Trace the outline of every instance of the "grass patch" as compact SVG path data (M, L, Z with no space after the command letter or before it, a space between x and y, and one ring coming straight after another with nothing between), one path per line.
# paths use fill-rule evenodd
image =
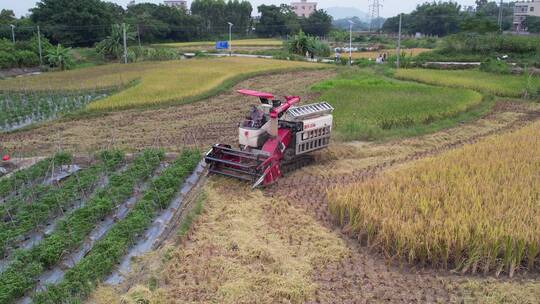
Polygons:
M177 235L181 238L185 237L185 236L189 231L193 223L197 218L204 210L204 202L207 198L207 197L206 193L202 192L197 198L194 206L186 216L182 222L181 226L178 230Z
M340 138L344 140L371 140L391 137L416 135L450 126L455 123L469 118L470 114L464 115L468 111L474 108L473 117L486 110L487 104L482 104L483 98L479 93L469 90L436 87L422 84L398 81L378 75L372 71L356 71L343 73L334 79L324 81L314 86L313 90L323 93L321 99L330 102L335 108L334 115L335 119L334 126Z
M395 78L406 80L411 80L424 83L448 87L471 89L488 94L505 97L522 97L527 90L536 91L540 91L540 77L532 77L529 79L527 75L518 76L514 75L502 75L483 72L476 70L461 70L455 71L437 70L415 69L401 69L395 72Z
M240 40L233 40L231 44L232 44L233 48L236 46L241 47L279 47L283 45L283 41L276 39L242 39ZM161 47L183 48L186 47L206 47L210 46L211 47L216 45L216 41L202 41L200 42L189 42L169 43L155 44L152 46Z
M512 276L517 269L536 270L540 262L540 209L538 205L540 194L538 183L540 179L540 163L534 160L540 157L540 122L536 123L513 133L490 137L482 142L412 163L408 166L382 174L365 182L337 188L329 191L330 210L340 223L359 235L359 239L381 249L387 256L398 258L410 263L427 263L444 268L453 268L462 272L506 273Z

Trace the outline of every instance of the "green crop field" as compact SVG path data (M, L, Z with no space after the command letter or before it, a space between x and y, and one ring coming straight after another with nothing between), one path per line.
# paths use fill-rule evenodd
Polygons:
M395 77L399 79L416 81L429 84L450 87L472 89L488 94L506 97L523 97L525 90L536 91L540 90L540 77L531 77L515 75L502 75L483 72L476 70L462 70L458 71L438 70L412 69L400 69L395 73Z
M437 127L438 123L443 120L453 118L480 104L483 98L479 93L469 90L438 87L415 83L399 81L385 78L374 73L365 71L343 74L334 79L324 81L314 86L313 90L323 93L321 99L330 102L335 108L334 126L339 136L344 140L375 139L393 136L418 134L429 128Z
M78 302L94 288L96 283L105 278L131 247L140 240L142 235L160 212L169 206L187 177L193 172L200 159L200 152L193 150L184 150L174 162L166 161L164 151L150 149L135 155L131 161L125 158L122 152L114 150L98 152L95 163L68 177L57 185L47 185L42 178L48 168L53 171L62 165L74 161L70 154L59 153L11 176L0 180L0 194L8 198L0 208L2 218L0 238L0 252L7 263L0 273L0 303L14 303L26 294L33 296L33 303ZM106 232L91 248L87 254L73 260L74 265L68 269L58 270L66 273L56 284L36 293L32 290L39 283L38 278L50 269L60 269L65 256L76 252L106 217L115 217ZM20 244L28 239L34 233L44 235L42 240L26 248L19 248ZM128 208L125 216L118 217L117 210L125 204L134 198L134 205ZM44 225L47 221L56 223L53 229L45 235ZM134 194L139 187L143 190L140 197ZM75 201L85 201L79 208L75 207ZM157 170L162 164L167 169ZM34 199L25 194L30 192ZM100 179L104 184L99 186Z

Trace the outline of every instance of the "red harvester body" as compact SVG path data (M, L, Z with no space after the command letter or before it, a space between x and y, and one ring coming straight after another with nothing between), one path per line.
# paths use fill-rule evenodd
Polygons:
M333 108L326 102L298 107L293 106L301 101L299 96L285 96L285 103L275 99L272 94L248 90L239 90L238 93L259 98L262 104L251 109L250 116L239 126L239 149L233 149L230 145L216 144L207 154L205 159L209 166L209 172L245 180L252 182L254 187L261 185L265 186L274 182L282 175L282 171L297 167L312 159L307 153L327 147L329 143L332 125L332 114Z

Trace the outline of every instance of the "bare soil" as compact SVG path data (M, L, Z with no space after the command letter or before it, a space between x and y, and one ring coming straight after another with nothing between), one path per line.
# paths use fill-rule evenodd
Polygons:
M201 102L158 109L124 111L106 114L98 117L83 118L76 120L51 122L29 130L6 134L0 134L0 144L13 155L21 155L32 156L49 154L62 149L79 153L87 153L106 148L118 148L128 151L135 151L151 147L161 148L173 152L185 147L198 147L206 149L217 142L236 142L238 122L247 114L250 105L256 105L259 101L252 97L241 96L234 91L237 89L246 88L271 92L279 96L300 94L304 100L312 100L316 96L308 90L309 86L332 76L336 73L328 70L302 71L290 73L261 76L243 81L230 90Z

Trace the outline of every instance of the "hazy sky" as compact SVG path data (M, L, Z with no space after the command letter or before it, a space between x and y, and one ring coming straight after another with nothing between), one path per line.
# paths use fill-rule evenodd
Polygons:
M395 16L400 12L404 12L406 13L411 11L419 4L429 0L381 0L384 6L382 8L381 15L385 17ZM29 8L34 7L36 0L0 0L0 9L13 9L18 16L23 15L27 13ZM321 8L336 6L355 7L364 11L368 11L368 0L318 0L319 6ZM250 1L255 7L261 4L277 4L291 2L288 0L273 0L267 1L254 0ZM455 0L463 5L470 5L474 4L475 0ZM128 0L112 0L112 1L124 6L130 1ZM162 0L140 0L136 3L145 2L161 3Z

